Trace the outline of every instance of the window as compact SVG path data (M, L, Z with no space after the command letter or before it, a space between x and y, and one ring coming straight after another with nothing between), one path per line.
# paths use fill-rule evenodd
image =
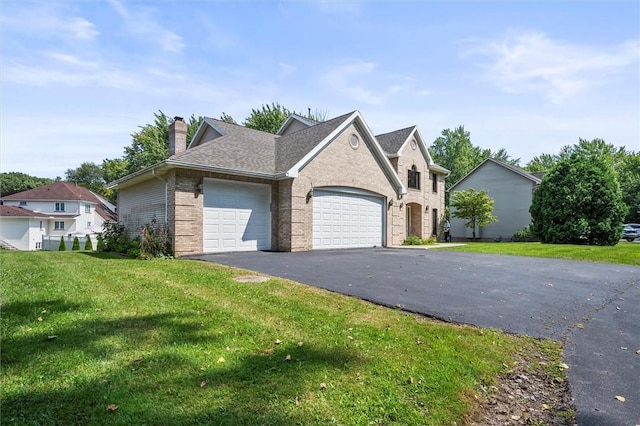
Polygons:
M60 212L66 211L65 210L65 203L63 202L56 202L55 205L55 211Z
M418 172L415 165L414 164L410 170L408 170L408 187L411 188L416 189L420 189L420 172Z
M41 249L41 242L36 242L36 247L34 247L38 250Z
M39 224L39 229L41 230L45 229L43 227L43 221L40 221Z
M438 191L438 178L437 174L433 173L432 176L432 191L435 193L439 192Z
M20 201L19 204L19 206L27 206L27 202L25 201Z
M54 229L57 230L64 230L65 228L65 226L64 221L55 221L54 224Z
M92 222L87 222L87 226L85 227L90 228L92 226Z
M352 134L349 138L349 143L352 149L357 149L359 145L359 139L357 135L356 134Z
M89 204L85 204L85 213L91 213L91 205Z

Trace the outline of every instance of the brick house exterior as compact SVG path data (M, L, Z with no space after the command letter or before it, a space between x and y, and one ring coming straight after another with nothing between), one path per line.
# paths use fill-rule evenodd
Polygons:
M438 232L437 223L444 212L444 179L449 171L434 164L416 126L379 136L373 135L359 112L355 111L320 123L295 115L288 118L276 135L206 117L186 149L186 124L177 116L170 129L170 155L167 160L116 181L111 185L117 189L119 221L135 234L150 222L165 224L177 256L207 252L247 250L302 251L313 249L400 245L410 233L425 238ZM407 181L409 173L413 173L410 189Z

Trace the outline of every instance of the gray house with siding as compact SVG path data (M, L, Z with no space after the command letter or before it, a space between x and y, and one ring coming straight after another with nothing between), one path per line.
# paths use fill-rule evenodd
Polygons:
M509 240L515 232L524 228L530 224L531 218L529 211L532 202L533 192L541 182L541 175L528 172L524 169L501 162L492 158L488 158L466 175L449 189L451 196L457 191L467 190L471 188L477 191L486 190L494 202L494 209L493 213L499 220L485 227L476 228L476 237L482 240ZM452 239L459 241L472 238L472 229L465 227L465 220L453 218L453 208L450 221Z

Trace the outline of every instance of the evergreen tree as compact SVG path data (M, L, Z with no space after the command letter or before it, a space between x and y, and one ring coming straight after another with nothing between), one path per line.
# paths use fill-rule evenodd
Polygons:
M535 192L530 210L532 218L531 231L544 243L565 243L599 245L615 245L619 241L627 208L622 199L621 191L611 164L601 157L575 152L566 158L559 161L547 174Z
M59 251L66 251L66 244L63 236L60 240Z
M84 250L87 251L93 251L93 248L91 239L89 235L86 235L86 241L84 246Z
M80 249L80 245L79 240L77 236L75 236L73 240L72 249L74 251L79 251Z

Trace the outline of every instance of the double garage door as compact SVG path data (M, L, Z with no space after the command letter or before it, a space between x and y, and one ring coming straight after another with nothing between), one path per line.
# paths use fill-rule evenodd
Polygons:
M271 217L270 213L271 191L270 185L237 182L220 180L206 179L203 188L203 241L205 253L220 252L245 251L267 250L271 249Z
M384 229L384 198L358 192L342 191L314 190L313 197L313 249L348 248L382 246Z
M203 190L203 249L204 253L267 250L271 250L271 189L269 185L209 179L205 179ZM383 198L351 190L313 190L313 249L326 249L382 246L384 231L384 203Z

